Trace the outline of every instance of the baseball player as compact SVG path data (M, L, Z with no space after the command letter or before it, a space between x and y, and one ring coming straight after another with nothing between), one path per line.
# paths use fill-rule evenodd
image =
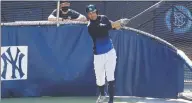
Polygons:
M88 31L93 41L94 47L93 45L94 57L94 67L96 78L96 83L99 89L100 93L100 94L96 102L97 103L103 103L103 102L105 99L105 94L104 90L105 84L105 76L108 82L108 87L109 99L108 103L113 103L115 81L114 74L116 65L116 61L117 55L116 57L116 52L113 46L112 41L109 36L109 35L108 31L114 28L119 29L120 27L120 23L118 22L110 22L106 15L98 15L98 12L95 5L88 5L86 8L86 12L89 20L88 27Z

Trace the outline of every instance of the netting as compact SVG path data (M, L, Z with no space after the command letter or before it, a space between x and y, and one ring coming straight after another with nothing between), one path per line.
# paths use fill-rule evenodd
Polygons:
M13 1L2 1L1 8L1 18L2 22L7 22L24 21L36 21L47 20L47 19L49 15L56 7L56 1L48 1L44 2L44 1Z
M150 18L143 23L141 24L137 27L136 28L141 30L146 27L144 26L150 25L151 22L153 22L153 31L155 35L167 41L186 53L191 60L192 58L192 17L191 13L192 7L192 2L166 2L165 4L161 5L162 6L154 10L154 16L151 18ZM184 71L185 84L187 85L187 90L192 90L192 70L186 67Z
M153 11L154 15L150 18L146 20L142 23L137 26L136 29L143 30L147 31L146 30L145 27L152 24L153 22L153 34L167 41L175 46L179 49L185 52L192 61L192 17L192 2L167 2L165 3ZM184 70L184 92L181 97L191 100L192 94L192 70L186 66L186 67ZM142 16L138 18L138 19L143 17Z

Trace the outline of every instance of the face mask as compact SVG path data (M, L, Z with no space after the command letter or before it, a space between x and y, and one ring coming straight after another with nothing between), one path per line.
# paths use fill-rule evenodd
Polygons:
M62 11L65 12L67 12L69 8L67 5L66 7L62 7Z

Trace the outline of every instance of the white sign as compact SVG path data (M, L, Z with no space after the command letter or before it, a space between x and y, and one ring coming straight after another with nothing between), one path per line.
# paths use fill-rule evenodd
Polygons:
M27 75L28 59L28 47L26 46L4 46L6 47L1 47L1 80L23 80L27 79Z

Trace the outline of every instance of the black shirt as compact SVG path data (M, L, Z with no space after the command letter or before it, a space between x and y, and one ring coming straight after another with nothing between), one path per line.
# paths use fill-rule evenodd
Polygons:
M109 51L113 48L112 42L109 35L108 31L111 29L112 29L112 27L111 23L106 16L102 15L98 15L97 19L95 20L90 20L90 23L88 25L88 31L93 41L94 45L93 50L94 50L94 54L101 54L105 53Z
M61 10L59 12L59 17L65 19L77 19L80 15L80 13L71 9L69 9L67 13L68 14L63 14ZM56 17L57 15L57 9L56 9L50 14L53 15Z
M112 27L111 23L107 17L103 15L98 15L97 19L95 20L90 20L90 23L88 25L88 31L91 36L91 37L96 38L104 37L109 36L108 31L113 28Z

